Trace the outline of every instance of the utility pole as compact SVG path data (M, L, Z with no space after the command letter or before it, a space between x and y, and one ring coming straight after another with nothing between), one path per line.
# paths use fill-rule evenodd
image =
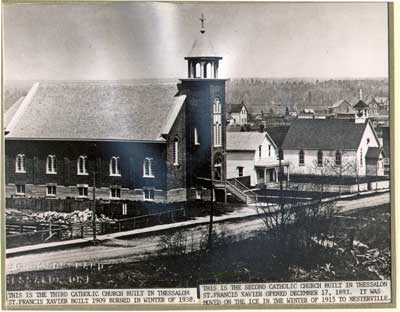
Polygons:
M213 177L211 180L211 197L210 195L211 201L210 213L209 230L208 240L209 250L213 249L212 248L212 244L213 240L212 241L213 229L213 224L214 206L214 186Z
M92 184L93 182L92 191L92 196L93 194L92 201L93 199L92 208L92 223L93 241L94 245L97 241L96 236L96 173L97 169L96 158L96 145L94 142L91 147L91 149L90 153L91 153L90 157L93 161L93 173L92 175L93 179Z

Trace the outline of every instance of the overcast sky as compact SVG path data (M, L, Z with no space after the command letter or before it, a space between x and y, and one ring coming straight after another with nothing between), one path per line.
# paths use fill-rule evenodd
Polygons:
M4 5L4 57L5 79L99 79L103 80L139 78L182 78L186 76L187 67L183 57L187 55L200 29L199 15L204 12L206 30L217 52L223 57L220 73L224 77L294 77L343 78L388 77L387 5L383 3L245 3L223 4L119 3L103 4L31 5Z

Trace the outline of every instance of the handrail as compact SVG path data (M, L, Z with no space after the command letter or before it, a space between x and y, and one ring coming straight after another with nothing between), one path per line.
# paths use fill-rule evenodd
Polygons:
M232 183L228 181L226 181L227 185L232 187L235 191L239 193L240 195L241 196L245 198L246 196L247 195L243 193L237 186Z
M253 195L257 195L256 193L246 186L238 180L235 178L232 179L243 188L246 190L242 192L248 192L252 194ZM246 196L249 194L245 194Z

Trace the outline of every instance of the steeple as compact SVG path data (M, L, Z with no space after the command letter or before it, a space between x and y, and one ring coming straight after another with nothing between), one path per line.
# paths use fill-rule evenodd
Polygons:
M206 33L205 24L206 19L203 13L199 19L201 23L200 34L196 39L193 44L192 48L188 56L184 59L188 61L188 78L199 79L214 79L218 78L218 69L219 61L223 58L217 55L214 50L213 46Z

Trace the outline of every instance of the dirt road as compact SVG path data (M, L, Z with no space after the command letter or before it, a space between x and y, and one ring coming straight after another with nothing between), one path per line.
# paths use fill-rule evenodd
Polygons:
M14 274L22 272L48 270L61 269L67 267L87 267L102 264L124 263L136 261L156 252L161 248L162 235L154 235L150 236L125 239L115 239L104 242L97 246L76 247L64 250L50 251L46 252L13 257L6 260L6 270L7 274ZM240 237L245 238L255 234L256 232L265 230L265 226L261 219L254 217L252 218L215 224L215 232L219 233L222 231L227 235L240 235ZM389 193L385 193L374 196L352 200L343 200L338 202L338 206L344 211L375 206L387 203L390 201ZM206 237L208 226L202 225L183 230L183 236L186 241L189 250L195 250Z

